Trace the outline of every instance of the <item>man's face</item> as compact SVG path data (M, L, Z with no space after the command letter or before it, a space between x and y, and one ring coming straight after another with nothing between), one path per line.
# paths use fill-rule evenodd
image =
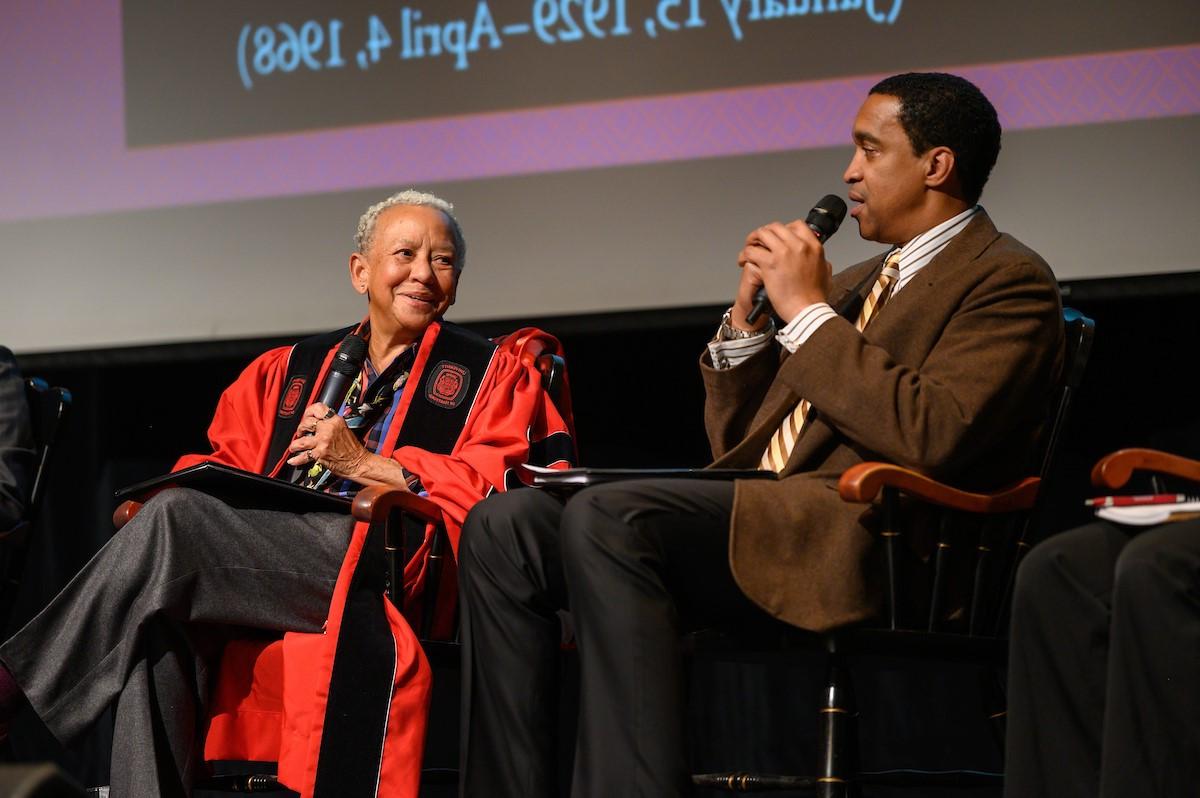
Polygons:
M850 213L858 222L860 235L865 239L887 244L902 245L923 231L921 214L928 165L926 156L914 155L912 145L899 119L900 100L892 95L874 94L869 96L858 112L853 129L855 152L843 178L850 187L848 196L855 204Z
M378 216L368 252L352 254L350 264L351 280L356 290L369 296L369 314L373 331L387 336L398 335L404 340L414 340L454 303L459 268L449 221L441 211L430 207L398 205L387 209Z

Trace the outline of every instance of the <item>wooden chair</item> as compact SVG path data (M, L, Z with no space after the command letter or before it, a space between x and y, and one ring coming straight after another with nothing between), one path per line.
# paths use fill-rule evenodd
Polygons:
M25 393L29 409L34 445L34 477L30 492L27 516L23 524L10 530L0 532L0 540L7 539L29 524L37 515L45 490L51 458L60 429L69 409L72 399L70 391L61 387L52 387L43 379L34 377L25 380Z
M1007 605L1016 568L1028 544L1062 431L1085 369L1094 333L1094 322L1076 311L1065 309L1066 357L1061 385L1047 434L1039 472L991 494L961 491L909 470L887 463L865 462L848 469L839 480L838 492L844 501L866 503L881 500L882 526L883 594L882 625L851 627L816 636L796 629L776 630L769 641L758 639L749 648L769 657L824 650L827 674L820 713L818 762L814 777L732 772L693 775L694 785L730 791L811 790L823 798L857 796L863 784L918 785L969 785L1000 781L1001 775L965 771L935 774L906 771L863 772L858 766L857 709L847 661L857 655L885 655L936 661L972 661L1003 668L1006 657ZM905 536L918 531L902 528L900 496L935 509L929 516L937 517L937 546L923 584L905 584ZM709 634L694 641L699 650L745 658L746 642L735 637ZM969 587L953 592L951 559L960 552L970 554ZM924 609L917 618L910 610L915 606ZM997 708L993 718L1003 718L1003 708Z
M565 361L560 352L551 349L549 340L538 336L539 331L533 328L525 328L510 335L494 339L496 343L503 343L518 354L523 362L539 370L543 387L568 424L573 424L569 391L566 385ZM430 549L427 576L429 585L440 585L447 551L450 544L439 514L435 519L413 505L398 508L422 523L438 524ZM457 659L457 650L434 645L433 636L438 607L438 591L427 591L423 598L418 636L427 643L426 652L434 659L440 660L448 656ZM401 583L399 577L405 560L400 556L404 549L394 532L392 538L384 544L388 550L390 597L397 606L403 610L403 599L393 589ZM398 491L387 491L377 499L370 493L363 500L372 502L372 513L376 501L392 502L397 499L383 497L391 493L412 495ZM404 530L403 518L396 518L388 530ZM378 512L392 512L389 505L384 505ZM457 630L457 623L451 623L452 628Z
M401 612L406 611L402 575L408 560L405 529L435 527L428 557L425 592L421 600L417 632L432 666L457 663L458 649L453 630L447 639L434 639L433 634L439 615L439 595L446 592L443 583L445 560L450 544L441 510L434 502L406 491L384 486L369 486L359 491L352 502L351 513L356 520L381 527L384 531L389 597ZM565 361L556 341L533 328L525 328L493 340L539 371L543 387L568 424L572 423L569 389L566 380ZM200 790L231 792L276 792L287 791L270 772L248 772L271 768L269 763L233 763L233 772L221 772L195 785ZM117 530L133 518L143 505L139 502L125 501L113 513L113 523ZM439 783L457 780L456 772L439 771L423 778L423 782ZM450 627L456 630L457 624L451 622Z
M10 616L23 570L32 532L43 500L56 441L72 400L70 391L61 387L52 387L42 378L30 378L25 381L26 398L29 407L34 446L34 471L26 516L16 527L0 532L0 629L6 624Z

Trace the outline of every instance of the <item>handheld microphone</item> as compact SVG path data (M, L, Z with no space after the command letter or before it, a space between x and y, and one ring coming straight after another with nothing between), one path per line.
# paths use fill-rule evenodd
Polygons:
M823 197L808 213L805 222L815 235L820 243L824 244L837 231L847 212L847 206L841 198L831 194ZM764 287L760 287L755 295L755 304L746 317L746 322L753 323L769 306L769 301Z
M351 332L344 338L334 356L315 402L320 402L331 408L335 414L339 411L352 382L358 376L367 353L367 341ZM311 463L294 467L290 482L300 483ZM315 431L303 431L298 437L312 436Z
M317 400L331 408L335 413L339 411L352 382L358 376L367 353L367 342L362 338L352 333L344 338L333 358Z

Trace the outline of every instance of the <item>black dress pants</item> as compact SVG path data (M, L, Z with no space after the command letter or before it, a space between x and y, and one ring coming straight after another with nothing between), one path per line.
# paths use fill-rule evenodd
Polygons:
M686 749L681 632L713 622L760 614L734 584L727 555L733 483L694 480L648 480L613 484L584 490L565 504L543 492L526 490L497 495L475 506L464 527L459 551L463 647L463 707L462 784L464 796L540 798L557 795L556 750L560 608L570 608L580 657L580 712L572 791L575 798L662 798L687 794L690 783Z
M1019 570L1013 608L1005 794L1008 798L1071 797L1192 796L1200 794L1200 521L1180 522L1149 529L1124 527L1102 521L1055 536L1033 548Z

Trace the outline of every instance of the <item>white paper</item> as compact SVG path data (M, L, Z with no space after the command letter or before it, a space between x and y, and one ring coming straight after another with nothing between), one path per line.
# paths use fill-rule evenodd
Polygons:
M1200 501L1190 501L1177 503L1106 507L1098 508L1096 512L1097 517L1126 525L1144 526L1157 525L1170 521L1174 515L1188 513L1200 513Z

